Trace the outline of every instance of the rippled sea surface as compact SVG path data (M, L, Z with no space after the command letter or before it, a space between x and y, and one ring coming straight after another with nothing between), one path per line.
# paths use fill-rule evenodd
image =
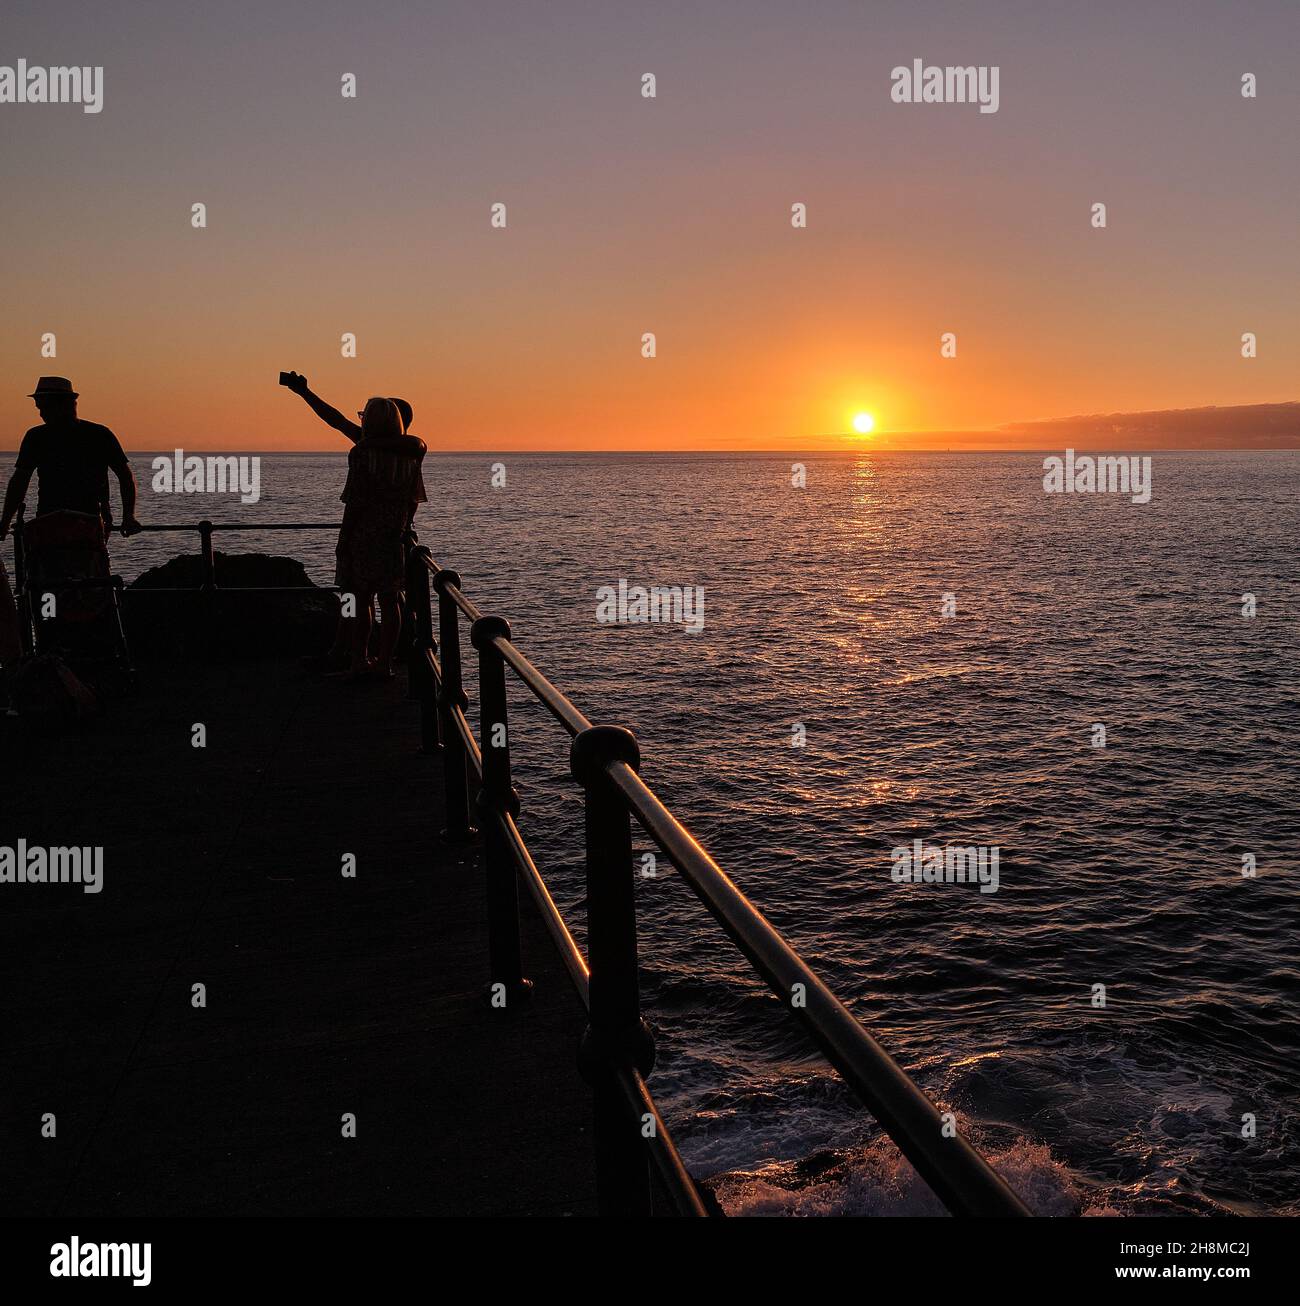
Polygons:
M645 777L834 990L943 1107L953 1110L1031 1205L1048 1213L1189 1211L1300 1212L1298 839L1300 706L1300 453L1154 454L1152 500L1044 494L1042 454L805 456L806 488L792 485L792 456L505 456L506 487L492 489L490 456L430 456L420 536L484 608L510 617L517 642L593 720L627 724L639 734ZM662 859L657 877L638 881L644 983L659 1055L652 1084L689 1162L736 1212L891 1213L938 1208ZM581 807L568 777L566 737L521 692L514 695L514 754L526 835L570 920L582 922ZM342 457L264 458L262 503L144 494L142 514L154 520L337 520ZM1000 848L1000 888L892 882L890 850L913 840ZM597 587L619 583L704 586L705 628L596 623ZM304 557L318 581L332 578L332 538L280 535L222 540ZM129 577L180 550L180 540L148 537L114 545L118 569Z

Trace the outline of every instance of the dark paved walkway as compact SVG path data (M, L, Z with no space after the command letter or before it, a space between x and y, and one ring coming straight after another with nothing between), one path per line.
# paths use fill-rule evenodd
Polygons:
M0 717L6 771L0 783L0 844L104 845L104 891L90 896L74 885L0 885L0 1155L0 1209L6 1214L556 1214L594 1210L588 1091L574 1067L583 1013L538 922L526 912L524 948L537 993L527 1013L495 1014L485 1004L486 954L482 876L474 852L461 861L438 841L442 789L437 760L418 756L416 707L404 699L404 681L365 688L303 675L286 663L145 669L138 694L84 734L30 740ZM193 722L207 725L207 749L190 746ZM57 1115L57 1138L41 1138L43 1113ZM343 1113L356 1113L356 1139L341 1137ZM341 876L343 854L356 854L357 879ZM191 1006L193 984L207 985L206 1009Z

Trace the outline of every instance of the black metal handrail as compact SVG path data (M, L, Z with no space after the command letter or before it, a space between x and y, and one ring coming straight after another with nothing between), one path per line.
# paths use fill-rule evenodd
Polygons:
M264 523L216 523L205 519L195 523L155 523L141 524L138 533L198 533L200 541L200 554L203 576L200 588L208 592L220 588L231 592L290 593L317 590L334 591L336 586L260 586L218 587L216 579L215 558L212 536L218 532L254 532L268 531L339 530L339 523L320 522ZM15 522L14 544L16 589L22 590L25 584L24 513L25 505L20 505ZM116 578L101 580L61 583L59 588L94 588L116 583ZM131 592L134 594L164 594L187 592L183 587L149 587Z
M416 629L411 648L411 695L421 701L426 746L443 746L449 838L471 838L467 784L479 783L478 816L484 831L491 981L507 1004L529 990L520 959L517 881L524 882L591 1017L580 1060L595 1092L595 1142L601 1212L649 1213L648 1158L681 1214L708 1214L644 1082L653 1063L653 1040L640 1015L630 821L632 814L681 874L719 924L952 1213L977 1216L1026 1216L1031 1214L1005 1182L832 993L641 779L635 738L621 727L596 726L512 643L508 622L486 614L462 592L459 574L439 568L425 547L409 554L408 583ZM571 737L571 770L585 791L589 958L584 958L518 831L519 798L511 785L504 672L507 665ZM461 680L459 616L467 617L480 662L480 739L475 742ZM433 634L432 591L438 594L438 635Z
M196 593L202 596L210 619L213 614L217 593L250 594L281 594L338 593L338 587L333 585L255 586L217 586L213 532L257 531L338 530L338 523L215 523L205 519L196 523L141 523L138 533L195 533L199 534L202 580L198 587L151 586L127 589L118 575L103 578L69 579L43 583L48 592L108 589L115 592L114 604L128 591L133 601L140 595L157 597ZM37 609L28 590L28 571L25 542L25 504L20 504L16 515L14 535L15 587L20 623L20 640L24 653L34 653L39 632ZM118 636L123 657L129 665L129 647L118 614Z
M206 519L194 524L142 524L141 533L164 533L197 532L200 538L200 553L203 576L201 588L209 593L220 588L230 592L253 592L262 593L297 592L312 589L334 590L334 586L262 586L218 587L216 577L215 553L212 536L218 532L238 532L318 530L339 530L339 523L215 523ZM140 593L159 593L172 592L162 587L150 587Z

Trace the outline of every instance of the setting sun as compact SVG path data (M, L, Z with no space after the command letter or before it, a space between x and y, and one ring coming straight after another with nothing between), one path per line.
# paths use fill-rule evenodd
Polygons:
M860 434L868 434L874 429L874 419L871 414L864 412L860 412L855 414L852 420L853 429Z

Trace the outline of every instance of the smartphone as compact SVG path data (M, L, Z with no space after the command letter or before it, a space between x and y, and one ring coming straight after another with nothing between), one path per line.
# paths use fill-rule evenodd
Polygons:
M291 384L292 376L291 372L281 371L279 374L279 385L288 387Z

